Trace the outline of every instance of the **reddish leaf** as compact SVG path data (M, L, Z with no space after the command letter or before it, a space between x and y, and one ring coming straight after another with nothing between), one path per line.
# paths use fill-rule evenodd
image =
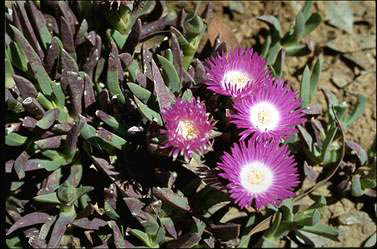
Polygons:
M72 224L81 228L85 229L94 230L98 230L99 228L104 226L107 225L107 222L103 220L98 218L93 218L95 219L89 220L89 219L85 217L85 218L78 219L73 222Z
M17 220L9 229L6 234L6 236L7 236L18 229L29 226L37 224L45 223L50 219L50 215L45 213L39 212L35 212L26 215Z

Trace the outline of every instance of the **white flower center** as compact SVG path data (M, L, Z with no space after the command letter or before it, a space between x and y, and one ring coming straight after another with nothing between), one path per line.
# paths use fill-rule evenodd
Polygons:
M256 104L251 107L250 114L250 122L258 129L265 132L270 131L274 129L278 126L280 119L280 115L278 110L273 104L266 102L261 102L257 104Z
M249 81L251 81L249 77L246 73L239 71L230 71L226 73L225 74L223 78L222 85L225 89L225 84L228 83L232 86L234 86L238 89L242 89L246 86Z
M240 178L241 184L248 192L253 193L262 193L269 189L273 182L273 174L272 170L261 162L257 161L255 161L250 163L243 166L240 172Z
M178 134L179 135L185 139L190 140L194 139L198 137L198 130L193 121L189 120L181 120L179 122L176 130Z

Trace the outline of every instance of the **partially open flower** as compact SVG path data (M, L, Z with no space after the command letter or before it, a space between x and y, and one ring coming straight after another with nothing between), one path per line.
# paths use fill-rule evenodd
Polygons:
M172 147L171 153L174 161L179 154L184 155L185 160L189 160L192 156L193 153L202 154L211 147L210 136L211 131L214 127L214 122L209 118L209 114L206 113L205 105L199 99L197 100L193 98L191 101L185 101L178 99L176 101L170 108L162 112L162 115L166 125L166 129L161 132L167 135L168 139L167 144L163 147Z
M253 205L257 208L264 207L269 204L276 205L281 201L294 195L292 191L294 187L298 185L299 181L295 162L293 156L289 154L288 145L279 146L279 144L272 141L258 142L250 139L247 145L242 140L240 145L234 144L231 150L231 154L225 152L220 163L218 163L219 168L224 171L218 175L230 181L227 185L231 198L242 208Z
M304 112L300 106L301 101L295 92L285 85L283 80L277 79L267 79L258 88L254 89L253 94L251 94L235 101L234 107L237 112L237 114L232 115L231 120L237 127L247 129L240 133L242 140L252 134L252 139L263 139L261 140L272 139L278 141L289 137L297 132L295 126L305 122Z
M211 58L207 61L207 71L208 79L206 83L209 89L217 93L222 95L235 97L240 96L251 91L254 86L258 85L258 82L264 79L268 74L266 67L266 62L264 58L256 53L251 48L246 50L239 48L225 54L219 55L215 57Z

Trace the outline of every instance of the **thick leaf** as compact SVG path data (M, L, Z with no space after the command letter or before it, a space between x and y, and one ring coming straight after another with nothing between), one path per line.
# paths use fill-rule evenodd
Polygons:
M37 91L34 85L27 79L21 76L15 74L11 76L13 77L13 78L22 98L25 99L28 97L37 97L38 92Z
M161 117L160 114L151 109L146 105L139 100L135 95L134 98L134 99L138 108L139 112L149 120L156 123L161 126L163 125L163 122Z
M102 51L101 45L102 47L102 41L99 35L96 35L96 39L95 37L96 42L95 47L93 46L90 52L85 64L82 67L85 73L88 74L90 79L92 79L95 66L96 66L99 61L101 54L101 49Z
M33 28L30 21L25 8L26 1L19 1L17 2L20 19L22 26L22 31L26 37L25 37L30 43L38 55L40 59L44 59L44 53L40 45L36 36Z
M273 27L278 33L280 38L281 36L282 38L282 33L281 26L279 21L276 17L267 15L265 15L257 17L257 19L266 23L270 26Z
M305 26L305 22L303 14L300 11L297 16L296 16L294 29L292 34L288 33L287 34L282 40L282 45L284 46L289 45L293 43L298 42L303 35Z
M318 27L321 22L322 18L321 17L318 13L315 13L311 15L310 18L306 21L304 30L302 36L303 37L307 35L313 31L314 29Z
M47 54L44 59L44 65L47 72L50 73L53 68L54 64L56 60L60 54L60 51L63 45L59 38L58 39L55 35L52 39L51 44L48 49L47 52Z
M84 75L80 74L79 74L73 71L68 71L67 74L67 79L69 83L68 87L70 91L70 95L71 101L73 105L73 113L77 118L82 112L82 98L84 90L84 80L82 76Z
M179 93L180 90L182 86L181 86L179 77L177 72L175 68L174 69L174 65L165 58L159 55L157 55L159 61L162 66L165 73L167 77L167 84L170 90L175 93Z
M271 45L271 35L268 35L266 38L266 39L263 44L263 46L261 50L261 57L262 55L265 59L266 58Z
M27 72L28 70L28 60L26 55L24 51L20 47L17 43L12 41L9 46L9 59L13 65L23 72Z
M170 91L165 84L163 79L157 66L153 59L152 60L152 70L154 86L154 94L156 95L157 99L160 108L160 112L170 107L173 102L175 102L175 98L173 94Z
M97 137L101 138L103 141L116 148L120 150L122 150L127 143L127 141L121 137L115 134L110 132L105 129L100 127L97 131L96 133Z
M147 233L144 233L144 232L137 229L132 229L131 228L130 233L139 239L144 242L144 244L148 247L154 248L155 246L150 240L150 239Z
M81 180L83 172L83 167L80 163L80 161L79 161L74 164L70 166L70 174L67 179L66 181L71 185L74 187L77 187L79 184Z
M119 220L120 216L119 215L116 211L109 203L110 202L105 201L104 206L104 210L106 215L110 218L114 220Z
M67 226L68 225L72 223L75 217L63 215L61 213L60 215L56 222L55 222L48 245L48 248L58 248L60 244L62 238L65 233Z
M182 100L189 101L191 101L193 97L193 95L190 89L188 89L183 93L182 98Z
M120 85L118 75L118 71L116 61L116 59L111 53L108 60L107 85L110 93L117 98L120 102L120 103L125 104L125 98L120 87Z
M310 99L309 103L312 101L315 96L317 92L317 85L319 81L320 74L322 69L323 62L323 58L322 53L318 58L312 70L310 80L310 95L309 99Z
M311 74L308 66L305 66L304 72L302 78L300 88L300 97L302 101L302 102L301 106L304 108L308 106L310 103L310 93L311 87L310 82Z
M368 156L366 151L358 144L348 140L347 139L346 144L352 151L351 150L351 154L356 154L356 155L359 159L361 165L364 165L368 160Z
M281 46L280 42L276 42L270 47L267 57L266 61L267 60L268 65L273 65L275 62L277 58L279 52L281 48Z
M11 64L11 62L8 58L8 53L6 53L5 62L5 87L9 89L14 87L15 86L15 82L13 78L14 73L13 68Z
M335 241L339 241L337 237L338 237L339 233L337 229L333 227L324 224L320 224L320 223L313 226L306 226L300 229L301 230L312 233L317 234Z
M71 56L65 49L61 48L61 61L63 69L63 70L68 72L71 71L75 73L77 73L79 72L79 68L77 64L76 59Z
M24 144L27 140L27 137L20 135L14 132L10 132L12 133L7 134L5 138L5 144L9 146L20 146Z
M44 16L43 15L38 9L32 1L26 3L26 7L30 8L29 9L29 13L30 13L33 24L37 33L45 50L47 50L48 47L51 43L52 37L47 27L47 23Z
M72 30L72 28L69 22L66 17L62 16L60 16L60 29L62 42L65 50L76 60L77 58L75 48L74 40L73 33L74 35L74 30Z
M62 139L66 139L66 136L64 135L57 135L59 136L54 136L43 139L40 139L33 142L36 144L37 148L44 150L45 149L55 149L60 147L61 145L61 141Z
M79 117L81 118L76 122L74 124L72 127L72 128L67 135L66 141L66 145L65 147L67 154L68 155L72 157L75 154L77 147L78 138L82 129L86 123L85 119L83 117Z
M248 248L248 246L250 239L250 235L247 234L250 232L252 225L254 225L255 221L255 215L250 215L250 216L248 220L245 225L243 233L240 239L240 242L238 246L240 248Z
M144 88L137 84L131 82L127 84L132 93L139 99L144 103L146 104L148 101L151 95L151 92L148 90Z
M41 212L34 212L24 216L15 222L9 229L6 234L7 236L18 229L21 228L37 224L45 223L51 219L49 214Z
M167 188L163 188L157 187L158 188L153 188L153 193L160 199L161 199L174 207L181 209L185 211L191 211L187 198L185 197L180 196L172 191L172 190Z
M358 197L362 196L364 193L364 191L362 189L360 179L360 175L356 175L352 177L352 179L351 192L353 196Z
M169 234L175 239L177 239L177 232L175 227L174 224L173 220L169 217L162 217L164 218L160 218L160 222L164 227Z
M90 220L86 217L83 218L75 220L72 224L79 227L84 229L95 230L99 230L99 228L107 225L107 222L103 220L98 218L94 218L91 220Z
M57 119L59 114L59 109L57 109L55 108L45 113L45 116L36 123L36 127L37 126L40 128L45 130L50 128Z
M305 1L305 2L304 6L300 12L302 12L304 20L304 22L307 22L311 15L312 9L313 1L308 0L310 1Z
M173 56L173 62L176 69L178 73L180 79L182 79L183 71L183 53L180 47L177 37L173 32L171 35L171 45Z
M111 228L112 228L113 232L115 246L117 249L120 248L129 248L133 247L133 245L124 239L122 234L120 230L115 221L111 221L109 222L108 223Z
M275 74L275 76L279 77L280 79L283 75L284 65L285 55L286 53L284 48L282 49L281 49L273 66Z
M15 37L19 45L21 46L25 53L30 63L31 64L29 64L37 81L39 85L39 87L45 95L50 96L52 92L51 85L51 80L43 66L41 60L36 53L22 34L18 29L11 25L10 25L15 35Z
M348 127L358 120L363 114L365 110L366 106L367 98L364 96L359 94L357 106L354 109L350 115L346 120L345 122L345 126Z
M76 35L75 42L75 44L76 46L81 44L85 42L86 40L85 38L87 34L88 30L88 24L86 20L84 18L83 21L82 21L79 29Z

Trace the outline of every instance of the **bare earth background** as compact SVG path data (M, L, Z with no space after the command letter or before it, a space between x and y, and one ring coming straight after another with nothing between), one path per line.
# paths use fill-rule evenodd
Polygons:
M298 57L286 57L285 72L284 77L294 89L299 89L299 84L305 65L312 66L312 61L320 53L324 53L324 63L318 87L331 90L337 97L340 102L345 101L350 105L349 111L354 107L357 101L357 97L360 93L368 98L365 113L346 133L346 139L356 142L365 149L369 149L372 144L376 131L376 18L375 14L376 6L375 1L348 1L353 13L353 25L352 32L347 32L329 24L329 2L314 2L313 12L319 12L323 20L319 27L303 40L315 43L315 51L308 56ZM253 47L257 42L264 40L259 33L262 29L268 29L267 25L257 20L256 17L263 15L273 15L279 19L284 33L288 30L298 12L305 2L301 1L278 2L274 1L263 2L251 1L244 1L236 5L244 7L236 11L231 1L212 2L214 8L213 17L215 21L209 24L209 34L203 39L213 39L219 32L229 45L235 46L239 44L243 47ZM322 209L322 223L333 225L340 229L340 242L335 242L322 237L316 237L317 246L342 247L359 247L371 234L376 233L376 217L365 211L364 203L346 198L339 197L332 202L328 202L328 206ZM193 9L196 4L188 1L168 2L173 8ZM326 105L325 99L321 91L318 91L317 98L325 111ZM332 198L326 185L315 192ZM311 203L311 199L307 197L306 202ZM349 219L350 215L358 218Z

